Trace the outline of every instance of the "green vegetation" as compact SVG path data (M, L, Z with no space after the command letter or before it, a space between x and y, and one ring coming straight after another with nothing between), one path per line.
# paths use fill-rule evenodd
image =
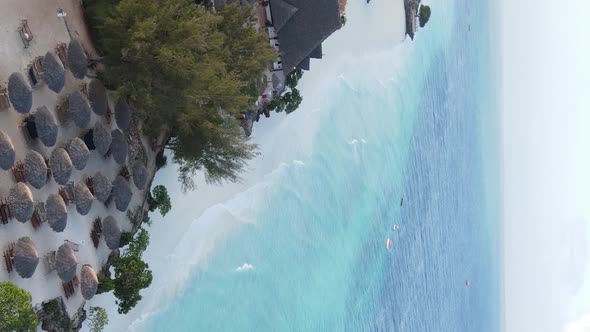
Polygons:
M168 148L172 150L174 161L180 164L180 180L185 190L195 188L191 177L197 170L204 170L208 182L218 183L226 180L236 181L247 160L255 155L255 146L246 140L236 119L240 111L249 108L255 100L250 88L266 66L276 55L264 34L256 31L254 25L256 17L252 6L241 7L236 4L227 5L216 11L207 10L204 5L206 1L172 0L85 0L85 6L89 24L99 51L104 57L106 86L115 87L118 95L126 96L143 122L144 133L157 137L163 129L170 137Z
M102 332L104 328L109 322L107 313L105 309L101 307L95 306L89 309L87 317L87 323L91 332Z
M343 15L341 16L340 17L340 22L342 26L345 26L347 21L347 18Z
M420 27L424 27L427 22L428 22L431 15L431 9L429 6L425 5L421 5L419 11L419 23Z
M128 250L128 255L140 257L145 250L146 250L149 243L149 234L146 230L142 228L136 234L133 239L129 244Z
M158 208L162 216L164 216L171 210L171 201L166 187L162 185L158 185L153 188L152 192L148 195L148 204L150 212L154 212Z
M49 301L44 303L43 304L43 312L48 315L50 320L57 326L61 327L64 331L68 331L72 329L72 322L69 317L65 317L60 307L60 305L57 299L53 299ZM37 331L35 329L31 331Z
M26 291L7 281L0 282L0 331L36 331L37 323L37 317L31 303L32 299L30 294Z
M296 87L304 72L300 69L296 69L287 76L285 82L286 86L291 90L286 92L279 97L275 97L268 106L269 110L279 112L286 111L287 113L291 113L297 109L301 103L303 99L299 91Z

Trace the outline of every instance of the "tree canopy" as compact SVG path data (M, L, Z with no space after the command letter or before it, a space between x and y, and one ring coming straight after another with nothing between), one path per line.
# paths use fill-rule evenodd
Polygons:
M32 299L31 294L8 281L4 281L0 283L0 331L35 331L38 324L37 317L31 303Z
M158 209L163 217L171 210L171 201L166 187L162 185L158 185L153 188L151 193L149 194L148 199L149 210L152 212Z
M108 315L105 309L97 306L94 306L89 309L87 317L87 321L91 332L102 332L104 328L108 323Z
M300 69L297 69L288 74L285 80L285 84L290 89L282 95L273 99L269 105L269 109L278 112L286 111L288 113L295 111L300 105L303 99L299 91L296 87L304 72Z
M429 6L425 5L421 5L419 11L419 23L420 27L424 27L427 22L428 22L431 15L431 9Z
M142 298L140 291L150 285L152 281L152 272L149 268L148 264L144 262L141 258L135 255L125 255L116 259L114 264L115 268L114 289L114 294L117 299L118 311L121 314L125 314L135 307Z

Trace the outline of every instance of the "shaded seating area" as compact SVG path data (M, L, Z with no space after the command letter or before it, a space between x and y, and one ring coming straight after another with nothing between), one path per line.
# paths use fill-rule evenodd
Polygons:
M56 144L58 132L58 127L55 118L46 106L40 106L35 113L28 117L23 122L23 126L26 132L26 137L29 139L38 139L47 147L52 147Z
M6 110L10 108L10 103L7 90L4 86L0 85L0 111L2 111Z
M16 242L13 252L14 268L19 276L23 278L30 278L34 273L38 265L39 261L39 257L38 252L32 240L28 237L20 237Z
M4 131L0 130L0 168L4 170L8 170L12 168L15 162L16 156L14 147L11 139Z
M126 211L130 202L132 197L132 193L129 184L127 180L120 176L117 176L111 185L113 185L112 192L111 196L115 203L117 210L124 212Z
M44 76L43 65L43 57L39 56L40 57L35 57L32 61L27 67L27 73L32 86L36 86L40 83L42 82L43 74Z
M99 122L98 122L93 129L89 130L84 136L83 139L85 143L89 150L95 150L102 156L108 155L112 140L112 135L110 130L106 126Z
M21 22L18 28L17 29L18 32L22 42L23 42L24 48L28 48L30 44L30 43L33 39L33 34L30 29L27 20L21 20Z
M65 70L59 58L55 54L51 52L47 52L43 59L43 79L46 83L49 89L58 94L63 88L65 84Z
M11 216L20 222L24 223L29 220L32 216L34 211L34 206L33 197L31 192L27 185L21 182L19 182L10 189L8 200L8 208Z
M120 245L121 231L117 222L112 216L108 216L102 220L102 231L107 247L112 250L118 249Z
M77 263L77 259L74 251L72 247L69 243L65 243L60 246L55 254L54 265L53 265L59 277L62 281L67 282L71 281L74 277L76 273Z
M7 87L9 99L14 108L18 113L25 114L29 113L32 106L32 90L22 74L17 72L16 72L9 75L8 85Z
M100 217L98 217L93 221L93 226L91 230L90 237L95 248L98 248L100 237L102 234L102 221Z
M70 141L67 147L67 151L70 158L75 169L79 170L83 170L86 166L88 160L90 156L90 152L88 148L82 139L76 137Z
M75 91L69 95L68 100L68 115L74 124L80 128L85 129L89 127L91 119L91 108L88 100L81 91Z
M77 212L81 215L86 216L90 211L94 198L92 194L88 188L85 183L81 182L76 184L74 188L74 199L76 207Z
M84 264L81 270L80 277L80 287L82 295L85 300L89 300L93 298L97 291L99 281L96 273L93 268L89 264Z
M87 179L86 183L90 191L95 198L100 202L105 203L108 199L111 194L112 188L112 184L109 179L100 172L97 172L94 176Z
M31 150L26 155L23 168L24 168L24 178L33 188L40 189L47 183L49 174L48 173L49 169L43 156L35 151ZM23 165L20 163L19 167Z
M52 151L49 161L49 165L54 181L60 185L66 185L69 180L73 170L73 165L71 160L68 154L65 149L61 148L57 148Z
M76 39L72 39L68 45L67 50L67 58L68 68L76 79L82 79L86 76L88 63L88 59L85 51L80 41Z
M56 232L62 232L65 228L67 224L67 219L68 213L66 204L62 197L58 194L51 194L47 199L45 205L46 215L46 219L50 227Z

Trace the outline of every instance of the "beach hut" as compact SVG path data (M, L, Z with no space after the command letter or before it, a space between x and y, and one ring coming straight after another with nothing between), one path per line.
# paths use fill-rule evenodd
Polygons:
M108 101L106 89L101 81L97 79L93 79L88 85L88 94L91 106L94 113L102 117L106 112L108 107Z
M94 197L100 202L105 203L108 199L111 194L112 188L112 184L109 179L100 172L97 172L89 181L90 185L89 187Z
M15 72L9 76L8 84L7 89L8 89L9 99L12 104L14 108L18 113L25 114L29 113L32 106L32 90L30 86L27 82L25 78L21 73Z
M46 213L47 221L50 227L56 232L62 232L65 228L67 224L67 219L68 213L66 204L60 195L56 194L51 194L47 199L45 205L45 209Z
M132 193L129 184L127 180L121 176L117 176L112 184L112 194L117 210L124 212L126 211L130 202L132 197Z
M53 115L46 106L40 106L37 110L33 115L25 120L28 133L31 138L38 138L45 146L50 147L54 146L57 140L58 133L58 129L56 121Z
M120 165L125 164L127 158L128 150L128 144L126 139L123 133L118 129L116 129L111 132L112 140L110 148L110 151L112 155L114 160Z
M147 181L148 176L146 167L144 166L142 162L138 161L136 161L132 167L132 173L133 181L135 185L138 189L142 190L145 188Z
M128 130L131 118L131 114L129 106L126 101L122 96L115 106L115 120L118 126L123 132Z
M42 155L35 151L31 150L27 154L24 161L24 176L26 181L33 187L37 189L41 189L47 182L47 174L48 168L44 158Z
M43 59L43 79L46 83L49 89L55 92L55 93L59 93L63 88L65 83L65 70L60 60L53 52L50 51L46 53Z
M105 240L107 247L112 250L118 249L120 245L121 231L116 220L112 216L108 216L102 220L102 227L101 227Z
M11 138L4 132L0 129L0 168L4 170L8 170L12 168L14 164L15 160L15 150Z
M55 257L55 268L58 275L62 281L67 282L71 281L74 277L76 273L77 263L77 259L74 251L70 243L66 242L59 247Z
M75 78L79 79L83 79L86 75L88 62L86 54L82 45L79 40L73 38L68 45L67 54L67 61L69 70L70 70Z
M39 257L38 252L32 240L28 237L20 237L16 242L14 249L14 266L17 273L23 278L31 278L34 273L39 262Z
M71 119L78 127L83 129L88 128L91 120L91 109L90 104L87 98L79 91L75 91L69 95L68 100L68 109L69 115Z
M95 127L86 133L84 137L84 141L89 149L98 151L100 155L104 156L109 152L110 146L112 142L112 136L111 132L108 127L99 122L95 126Z
M8 203L9 210L13 218L17 219L20 222L24 223L29 220L32 216L34 211L34 206L33 197L31 192L28 186L21 182L19 182L11 188L9 192Z
M57 148L52 151L49 161L49 165L54 179L59 185L66 185L70 178L73 169L73 165L71 160L68 154L65 149L61 148Z
M84 183L80 182L81 183L76 184L74 188L74 199L76 207L77 212L81 215L87 215L92 207L92 203L94 198L92 194L88 188Z
M90 151L82 139L76 137L70 141L67 147L67 151L70 158L74 167L78 170L83 170L86 166L90 155Z
M86 300L90 300L96 294L99 282L97 275L93 268L90 265L86 264L82 268L80 274L80 287L82 296Z

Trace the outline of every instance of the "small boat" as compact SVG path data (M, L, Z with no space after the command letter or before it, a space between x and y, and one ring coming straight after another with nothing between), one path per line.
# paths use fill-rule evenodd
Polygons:
M397 231L399 227L397 224L395 224L392 226L392 230L394 231Z
M386 247L389 251L393 246L393 242L389 237L386 241Z
M400 201L400 208L403 204L404 200L403 196Z
M471 286L472 282L471 280L466 280L465 284L467 285L465 286Z

